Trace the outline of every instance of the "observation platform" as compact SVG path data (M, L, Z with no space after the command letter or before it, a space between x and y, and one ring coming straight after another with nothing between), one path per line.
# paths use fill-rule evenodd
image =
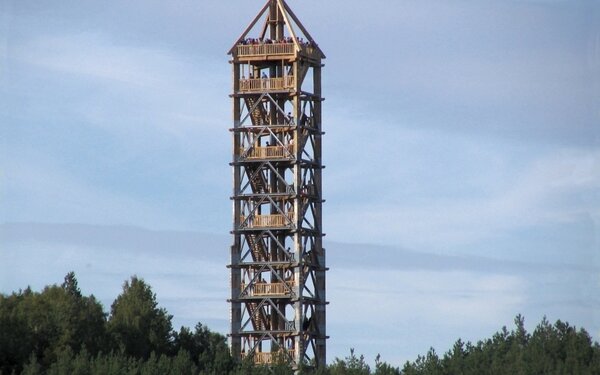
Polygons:
M237 44L231 51L233 58L238 60L251 61L257 60L258 61L279 60L284 59L293 60L298 57L303 57L312 60L319 61L324 57L322 53L314 43L306 42L296 42L292 41L286 42L274 42L255 40L254 42L246 41Z
M295 350L280 350L275 352L255 352L248 354L242 352L241 355L242 360L250 356L255 364L266 365L281 362L285 363L288 358L295 358Z
M287 145L285 146L274 146L252 147L247 148L241 147L238 151L238 155L241 160L254 160L277 159L294 160L294 150L293 145Z
M243 78L239 80L239 93L257 93L270 92L293 91L295 86L295 81L294 76L290 75L284 77L264 78Z
M286 146L274 146L256 147L252 147L248 148L240 147L239 154L242 159L287 159L294 158L294 149L292 145Z
M281 228L288 228L292 225L294 218L293 214L290 213L286 215L279 214L263 215L240 216L240 229L252 229Z
M242 283L241 286L241 290L249 296L252 297L262 297L285 296L289 296L292 294L295 284L292 280L292 282L266 283L261 282L250 284L250 285Z

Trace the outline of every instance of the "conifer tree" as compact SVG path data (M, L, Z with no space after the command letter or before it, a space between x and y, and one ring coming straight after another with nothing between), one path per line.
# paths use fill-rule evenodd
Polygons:
M126 355L138 358L149 358L151 353L162 354L169 354L172 348L173 335L171 322L172 318L164 308L159 308L155 295L143 279L133 276L130 281L126 281L123 286L123 291L112 304L110 317L108 323L108 330L115 345L121 348Z

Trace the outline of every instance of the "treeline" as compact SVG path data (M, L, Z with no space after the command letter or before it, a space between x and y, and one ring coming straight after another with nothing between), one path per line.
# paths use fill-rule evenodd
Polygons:
M72 375L169 375L211 375L294 374L292 370L285 362L269 369L249 362L239 363L230 358L225 336L211 331L200 323L192 330L183 326L178 332L174 330L171 323L172 317L165 309L159 307L150 286L135 276L124 283L122 292L113 302L109 313L104 312L102 305L92 296L82 296L74 273L68 273L61 285L48 286L40 292L34 292L30 288L7 295L0 294L0 375ZM425 355L405 364L402 369L394 367L376 357L374 366L370 366L363 356L356 355L352 349L345 359L336 358L329 366L315 370L300 369L300 374L333 375L478 375L484 374L553 375L571 374L586 375L600 375L600 348L585 331L558 320L553 326L544 318L531 335L525 330L523 318L517 315L515 329L509 332L505 327L490 339L473 344L458 340L451 350L439 357L433 349Z
M0 375L21 374L133 374L221 374L234 373L236 366L229 354L225 337L198 323L194 330L183 327L178 331L173 331L172 318L164 308L159 308L155 295L148 284L135 276L124 283L122 292L111 305L110 314L105 313L102 306L93 295L88 297L82 295L74 273L68 273L61 285L46 286L42 292L34 292L30 288L7 295L0 294Z
M532 333L528 333L524 327L524 318L519 314L515 319L515 328L510 332L504 327L491 338L474 344L457 341L451 349L440 358L432 348L425 356L419 356L416 361L406 363L402 371L402 375L479 375L483 374L502 375L600 375L600 347L597 342L593 342L589 334L583 329L579 329L559 320L553 325L544 317Z

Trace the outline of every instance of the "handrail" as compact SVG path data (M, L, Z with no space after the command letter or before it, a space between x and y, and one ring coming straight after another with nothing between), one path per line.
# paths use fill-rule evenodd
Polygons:
M243 146L242 148L241 146L239 155L243 158L248 159L261 159L288 158L292 158L293 154L292 145L287 145L285 146L276 146L256 147L252 147L246 150Z
M275 363L279 360L281 360L285 355L294 357L295 350L279 350L275 352L260 352L256 351L251 354L253 358L253 362L256 364L271 364ZM242 351L241 356L242 360L249 356Z
M288 282L268 283L261 282L250 284L249 296L265 296L286 295L290 295L290 289L294 287L295 283L292 281L286 281ZM243 283L241 285L241 289L244 290L247 285Z
M264 78L251 78L247 79L243 78L239 80L239 90L242 92L254 91L275 90L284 90L293 89L295 81L293 75L289 75L284 77Z
M281 55L294 54L295 50L294 47L296 46L292 43L273 43L269 44L259 44L237 45L237 56L273 55Z
M281 227L284 227L288 225L288 222L293 220L293 214L289 213L288 215L277 214L269 215L255 215L247 216L241 215L240 219L242 224L247 220L246 227L251 228Z
M292 55L296 52L294 43L260 43L256 44L237 44L236 55L239 57L247 57L271 55ZM300 52L309 57L315 56L319 53L316 47L308 43L299 43Z

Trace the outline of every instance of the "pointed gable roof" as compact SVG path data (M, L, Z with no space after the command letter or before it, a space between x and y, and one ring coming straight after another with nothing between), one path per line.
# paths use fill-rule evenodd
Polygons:
M297 51L300 51L299 37L301 37L312 43L322 58L326 57L316 42L291 9L284 0L267 0L266 3L254 19L243 32L229 51L228 54L233 54L234 50L239 42L243 41L257 24L260 19L264 17L265 21L261 32L258 37L262 40L264 40L268 29L269 29L270 19L272 12L270 12L271 7L276 7L284 19L285 28L292 39Z

